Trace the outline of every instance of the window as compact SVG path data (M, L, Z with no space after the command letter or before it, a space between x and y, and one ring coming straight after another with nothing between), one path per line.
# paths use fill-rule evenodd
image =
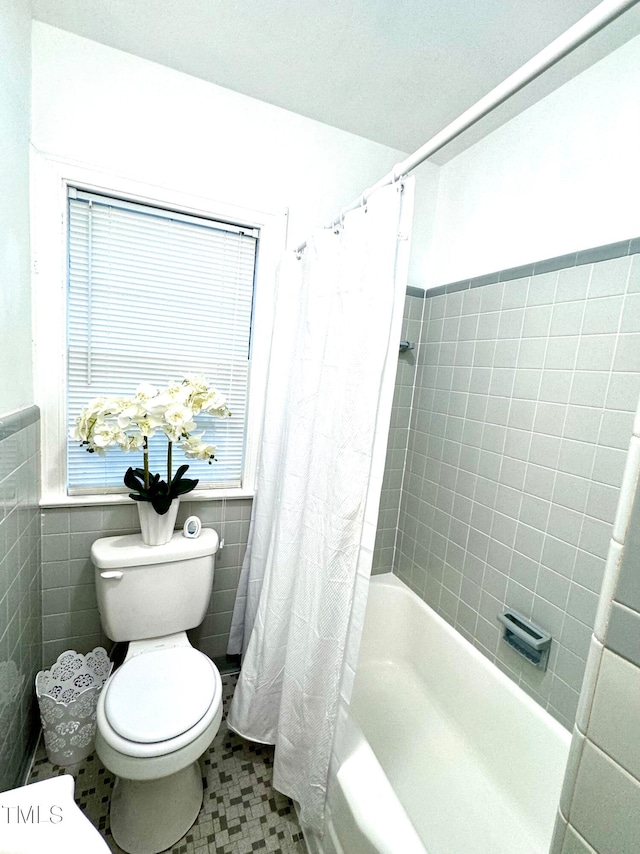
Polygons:
M108 382L115 371L121 369L129 384L118 391L125 394L143 380L164 382L186 371L201 371L228 396L233 418L216 420L205 438L218 446L217 461L199 472L198 500L253 496L263 415L266 405L266 378L271 336L277 264L286 245L287 211L244 206L175 187L152 184L31 151L34 369L34 398L41 411L41 503L43 507L130 504L122 479L125 468L142 462L136 454L124 455L117 463L111 448L104 459L117 473L109 486L101 462L68 441L74 395L78 409L92 397L110 390L95 374L102 356L82 366L82 336L104 344L105 331L93 321L89 332L82 302L70 310L69 273L90 272L92 308L111 298L111 309L130 325L117 337L108 326ZM150 274L129 313L112 300L112 288L102 288L97 274L104 257L93 248L91 270L87 269L88 247L70 249L70 242L88 232L88 225L71 224L71 205L83 204L86 212L92 200L92 246L101 229L95 229L97 217L110 209L111 222L120 217L138 215L138 222L177 231L192 225L195 245L187 244L175 278L169 279L168 264ZM235 302L226 300L233 277L219 279L225 286L225 299L212 294L213 280L203 289L195 277L199 289L185 294L182 274L194 268L195 246L202 243L201 231L223 248L222 258L233 259L232 273L245 269L244 300L236 293ZM67 472L73 467L68 454L78 452L81 472L90 476L91 483L79 479L69 494ZM236 326L237 336L210 329L223 312ZM83 373L92 375L91 385L82 390L68 392L68 382ZM126 232L116 241L119 252L134 245ZM218 334L211 364L201 359ZM157 293L164 276L165 295L161 301L148 295ZM162 370L156 371L161 353L170 355ZM145 350L138 341L141 334L152 336ZM128 299L134 295L134 288L120 288ZM164 238L155 237L162 252L166 251ZM79 352L69 359L69 347ZM141 257L137 251L128 253L132 258ZM81 341L70 341L77 331ZM197 461L189 461L191 474Z
M72 426L81 408L96 395L130 396L142 380L161 386L186 374L202 374L225 395L232 418L198 417L198 427L207 429L206 439L218 447L216 463L184 459L180 449L174 449L174 469L183 462L190 464L189 476L198 478L204 487L238 487L242 484L255 269L259 230L126 201L70 187L68 204L67 391L68 427ZM103 458L90 455L69 438L67 452L67 479L69 495L121 490L125 468L141 464L135 457L112 447ZM150 442L150 470L164 472L167 440L158 436Z

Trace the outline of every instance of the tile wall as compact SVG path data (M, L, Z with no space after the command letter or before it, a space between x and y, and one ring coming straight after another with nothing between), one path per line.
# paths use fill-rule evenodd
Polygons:
M610 258L598 250L447 287L425 299L393 567L393 571L566 726L573 726L633 419L640 390L640 258L635 240L609 252ZM502 642L496 615L508 604L550 631L554 638L548 671L540 673ZM391 535L382 534L385 551L390 547ZM409 389L400 388L403 401L409 399ZM394 446L392 453L398 461L402 451Z
M598 610L576 722L551 854L620 854L637 851L640 846L640 447L640 406L628 457L609 551L601 601Z
M372 575L391 571L396 540L402 483L406 457L416 370L416 356L418 351L424 303L424 291L420 291L418 296L408 293L405 302L401 339L414 343L416 348L400 353L398 364L382 490L372 570Z
M38 504L39 464L39 412L37 407L32 407L0 420L0 792L21 785L24 780L39 724L34 691L34 677L42 667L41 632L40 518Z
M93 570L90 558L92 542L100 537L140 532L136 505L126 505L73 508L48 508L43 512L42 533L42 622L44 658L46 664L52 664L61 652L71 648L84 653L98 645L110 644L102 632L97 608ZM189 634L194 645L213 658L219 658L225 655L235 595L247 540L251 510L251 499L208 502L182 501L177 524L182 524L189 515L198 515L205 526L215 527L225 539L225 547L217 554L213 593L208 612L202 625Z

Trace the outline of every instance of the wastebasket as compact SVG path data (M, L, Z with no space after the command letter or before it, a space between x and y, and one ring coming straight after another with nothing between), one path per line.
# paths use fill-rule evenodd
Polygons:
M112 664L105 649L99 646L85 656L73 650L63 652L52 667L37 674L35 682L46 751L50 762L62 766L72 765L85 759L93 750L96 725L96 711L99 693L111 672Z

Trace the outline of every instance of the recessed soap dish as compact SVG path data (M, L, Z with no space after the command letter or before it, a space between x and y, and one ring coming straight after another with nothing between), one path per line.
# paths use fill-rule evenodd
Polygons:
M517 652L539 669L546 670L552 636L534 624L514 609L509 609L498 615L498 620L504 625L504 632L503 639Z

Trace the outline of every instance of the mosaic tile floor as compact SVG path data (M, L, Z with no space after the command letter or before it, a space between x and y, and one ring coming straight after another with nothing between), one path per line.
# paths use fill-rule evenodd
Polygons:
M204 800L198 819L188 833L169 850L175 854L252 854L256 852L280 852L284 854L300 854L307 851L292 802L271 787L273 748L247 742L227 730L224 720L211 746L201 759L204 788ZM42 742L38 747L29 783L70 772L76 780L76 801L90 820L100 831L114 854L123 854L111 835L109 820L110 794L114 784L114 776L103 767L95 753L82 763L64 768L49 763ZM237 673L222 676L224 711L225 716L237 679Z

